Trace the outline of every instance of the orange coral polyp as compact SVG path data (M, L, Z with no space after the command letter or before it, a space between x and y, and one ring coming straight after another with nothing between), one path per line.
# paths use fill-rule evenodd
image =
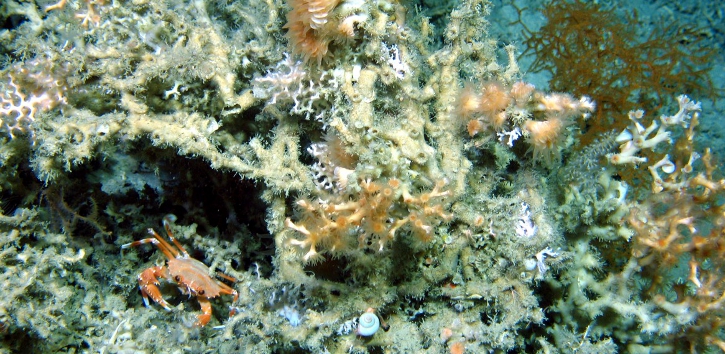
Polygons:
M383 189L382 195L387 198L391 197L393 194L393 190L390 188L387 188Z
M474 87L470 84L466 84L458 97L456 105L456 111L459 116L463 118L469 118L481 111L480 98L478 94L474 92Z
M360 189L357 195L338 195L326 203L301 201L297 203L302 216L296 224L289 217L285 221L285 226L299 234L301 239L289 239L289 244L308 251L301 257L305 262L320 261L319 253L330 252L331 254L349 252L354 245L356 235L358 248L373 248L382 252L390 242L395 239L396 232L404 226L421 242L429 242L435 234L435 227L452 218L452 214L444 214L446 199L451 193L445 190L446 180L439 180L431 191L413 195L407 192L410 186L403 186L402 180L394 179L375 181L364 179L359 182Z
M500 84L496 82L491 82L484 85L482 94L480 100L480 111L482 112L490 118L494 118L499 113L507 108L511 102L512 98L504 87Z
M381 222L372 222L370 226L370 232L377 235L382 234L386 231L386 225Z
M469 134L469 136L473 137L474 136L482 131L483 131L484 127L483 123L480 121L475 119L470 121L469 121L467 125L467 130Z
M348 223L348 219L345 217L342 216L337 218L335 223L337 228L343 228L347 227Z
M531 100L533 93L535 89L534 85L521 81L520 81L513 84L510 93L511 97L513 98L517 105L522 106L529 102Z
M543 158L550 165L554 156L558 156L558 146L563 137L563 133L566 123L557 117L544 121L528 121L524 124L524 128L529 134L528 140L532 147L534 152L534 159L538 159Z

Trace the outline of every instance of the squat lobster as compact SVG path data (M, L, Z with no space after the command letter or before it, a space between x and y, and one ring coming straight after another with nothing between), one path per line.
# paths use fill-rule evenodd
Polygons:
M238 292L229 286L209 276L209 268L201 262L191 257L180 243L175 239L169 225L176 220L175 216L170 214L163 218L163 225L167 235L174 245L172 245L161 237L155 230L149 227L148 232L154 238L148 238L121 245L122 249L151 243L158 247L168 259L165 265L151 267L144 270L138 277L138 281L145 305L149 306L149 297L167 310L171 310L168 303L164 300L158 287L160 277L172 282L176 283L182 293L196 296L201 306L202 314L198 315L195 325L201 327L205 326L211 319L212 307L209 299L214 298L222 294L234 296L234 303L238 298ZM235 281L232 277L219 273L218 275L228 280ZM236 311L232 308L229 317L233 316Z

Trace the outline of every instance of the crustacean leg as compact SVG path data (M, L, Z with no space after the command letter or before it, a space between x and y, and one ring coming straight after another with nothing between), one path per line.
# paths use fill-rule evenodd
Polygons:
M122 249L125 249L149 243L153 244L163 252L167 259L182 258L189 258L189 254L179 242L175 238L171 230L170 225L176 218L174 215L170 214L163 218L163 225L168 237L174 244L176 248L160 236L154 229L150 228L146 231L154 237L131 242L121 246Z
M196 297L199 302L201 308L202 314L197 316L197 321L194 326L203 327L211 320L212 312L212 307L210 302L208 298L207 298L202 295ZM223 286L219 293L234 295L234 301L238 300L238 295L237 291L229 287L224 284L219 284ZM232 317L235 313L234 307L231 308L229 316Z
M148 228L148 233L155 237L151 238L148 238L135 241L122 245L120 249L125 249L142 245L150 243L154 245L163 252L167 259L174 259L179 255L179 251L172 246L166 241L157 233L152 228Z
M138 278L139 285L145 305L149 306L148 296L155 302L159 304L167 310L171 310L169 304L164 300L158 287L159 284L158 277L168 278L169 277L167 268L163 266L157 266L148 268L141 273Z
M148 307L149 305L148 297L165 308L166 310L170 310L168 303L164 300L158 287L159 283L158 278L162 277L170 279L167 268L163 266L155 266L145 270L138 276L138 281L145 305ZM175 258L179 255L179 251L172 246L162 238L153 229L149 228L148 233L155 237L136 241L122 245L121 248L124 249L150 243L155 245L169 259Z
M197 297L201 308L202 314L197 316L197 321L194 325L201 327L205 326L211 319L212 311L212 307L209 299L202 294L198 294ZM238 292L234 289L227 285L219 282L218 284L221 289L219 290L220 294L226 294L234 296L233 303L238 300ZM231 318L236 312L234 307L231 307L229 315ZM234 278L224 275L224 278L236 280Z
M202 312L203 313L197 316L197 321L194 326L203 327L211 320L212 308L210 301L206 297L198 296L197 298L201 307Z
M162 223L166 232L167 236L181 252L183 258L189 258L189 254L181 244L175 238L170 225L176 220L176 216L172 214L168 214L163 218ZM179 258L179 251L174 250L176 258ZM162 240L159 235L153 232L154 236L158 239ZM169 245L169 248L174 248ZM152 228L148 230L153 231Z
M237 302L239 295L237 291L226 284L219 282L218 283L221 288L219 293L224 294L233 295L234 297L232 301L232 305L233 304ZM230 310L229 317L233 317L236 312L236 309L232 306L231 305ZM229 276L222 273L218 273L218 274L223 276L225 279L230 280L237 281L234 278Z

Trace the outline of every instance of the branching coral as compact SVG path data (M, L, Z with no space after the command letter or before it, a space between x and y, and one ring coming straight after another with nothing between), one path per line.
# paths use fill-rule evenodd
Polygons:
M710 152L696 153L692 143L700 106L682 99L681 111L653 123L642 113L616 117L627 124L596 143L571 151L594 103L569 93L544 93L521 79L514 44L501 48L489 29L490 0L462 0L454 5L416 11L400 1L318 0L191 1L78 1L44 14L34 2L10 2L19 24L0 35L11 72L1 93L6 122L21 122L11 133L33 130L34 140L5 138L0 153L3 208L17 211L0 218L0 249L10 296L0 307L4 344L19 338L38 344L36 352L58 351L70 346L99 351L162 351L179 342L198 352L212 346L223 352L376 352L605 351L665 350L723 345L722 333L708 330L722 319L722 183ZM135 284L137 253L119 255L119 246L137 237L149 218L172 209L191 223L177 234L205 252L210 274L221 268L240 281L233 286L240 296L235 317L219 316L225 329L190 329L152 311L142 311ZM364 339L355 335L356 318L370 306L391 328ZM60 190L85 190L93 199L90 205L41 194L36 177ZM59 216L80 220L73 235L50 232L47 217ZM109 191L109 183L130 184L136 172L154 176L153 183ZM21 103L45 92L58 99L55 106ZM552 165L561 160L567 166L559 173L536 167L532 161ZM636 162L646 183L627 185ZM66 328L64 344L47 328ZM94 3L80 21L72 15ZM32 66L50 52L52 61ZM577 56L566 61L578 68ZM558 38L568 45L577 38ZM82 305L61 311L68 303Z
M691 352L698 352L711 344L725 349L725 339L717 329L724 325L725 306L725 230L722 207L719 203L725 193L725 180L715 180L712 175L715 168L710 154L707 150L703 157L706 172L688 175L682 171L685 166L678 167L674 174L681 175L682 182L666 186L662 192L653 195L643 204L633 209L627 221L635 232L633 254L643 272L651 272L655 275L646 296L660 308L675 317L678 323L686 329L682 332L675 332L670 336L673 346ZM678 273L678 269L687 269L687 273L679 275L687 281L674 280L671 273Z
M704 38L698 35L698 28L673 22L661 22L661 26L649 31L644 41L637 38L638 17L633 13L622 16L618 9L605 10L601 4L579 0L547 2L542 11L548 22L539 29L533 32L523 23L528 37L524 44L536 58L531 68L534 72L543 71L551 74L550 89L580 95L589 95L599 106L583 135L582 142L589 143L602 133L612 129L622 129L629 123L622 117L629 111L637 109L656 110L677 94L684 92L704 97L715 98L716 92L707 71L708 63L713 57L715 50L702 45Z
M623 317L622 325L655 335L652 339L629 345L629 350L648 348L678 352L698 352L713 346L725 349L725 338L717 328L723 325L724 294L725 244L722 200L725 190L725 180L717 178L717 166L708 148L702 155L696 153L693 141L699 115L699 104L684 96L679 96L680 109L674 115L661 117L662 126L653 123L646 129L638 122L644 118L641 111L629 113L633 124L619 136L626 141L620 147L620 154L609 154L610 161L628 163L616 166L620 173L633 168L634 163L646 164L652 181L651 191L632 193L634 200L627 202L623 193L602 193L601 200L595 202L593 219L606 220L585 229L592 239L590 243L598 246L596 250L582 238L571 249L577 253L573 268L564 271L563 282L568 284L568 300L561 300L554 308L562 317L558 322L572 327L593 325L585 320L577 320L583 315L596 323L597 318L612 310ZM619 334L602 324L595 324L599 331L591 340L604 340L608 335L625 340L630 334ZM636 154L641 149L652 150L657 146L664 158L651 161ZM623 183L610 181L603 188L624 187ZM602 277L592 273L594 269L604 270ZM594 239L605 240L615 245L602 244ZM606 207L606 199L611 199L610 207ZM647 137L656 130L656 136ZM580 197L572 190L573 197Z
M297 200L300 216L296 223L287 217L286 223L287 227L296 231L303 236L303 239L292 239L291 243L308 250L302 259L309 261L320 255L319 249L325 249L333 254L349 252L353 250L371 248L381 252L393 241L401 228L407 227L420 242L430 242L434 235L434 228L442 222L452 220L452 215L445 212L444 205L449 192L443 190L446 181L439 181L431 191L413 195L398 179L388 179L386 183L366 180L360 182L360 192L349 201L345 194L339 195L330 200L309 201L305 199Z
M66 336L79 336L73 333L86 323L80 320L84 307L71 305L74 301L74 294L82 289L85 283L81 274L89 268L81 262L88 257L85 249L75 249L66 245L67 241L65 235L48 233L39 227L37 221L40 217L37 212L26 209L18 209L14 215L0 215L0 268L2 272L0 280L3 289L3 296L0 302L0 326L11 333L31 329L36 335L54 345L67 341ZM43 238L41 242L28 242L29 238ZM95 320L88 317L88 322Z
M699 124L700 102L695 102L683 94L678 97L679 108L678 112L670 116L664 115L660 116L660 125L653 119L645 129L644 124L644 110L629 111L630 126L619 134L614 140L620 144L619 153L611 153L607 155L609 162L616 165L628 164L637 165L648 162L649 158L659 160L647 167L652 179L652 192L658 193L665 189L685 188L687 176L681 173L690 174L693 170L693 164L700 156L693 148L694 129ZM673 157L682 170L675 173L676 165L670 159L669 153L664 155L655 153L655 148L659 145L671 143L673 133L671 129L681 126L686 129L684 133L686 139L673 153ZM631 181L635 172L630 169L622 169L620 175ZM660 172L669 175L666 181L662 179Z

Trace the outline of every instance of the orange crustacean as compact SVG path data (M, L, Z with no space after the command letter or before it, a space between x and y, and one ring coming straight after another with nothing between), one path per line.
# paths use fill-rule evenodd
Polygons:
M164 299L159 288L159 278L163 278L177 285L182 293L196 297L200 304L202 312L197 318L195 325L201 327L205 326L211 319L212 307L209 299L225 294L234 296L234 303L238 298L238 292L229 286L211 277L208 267L203 263L191 257L180 243L174 238L170 225L177 218L173 215L168 215L163 218L163 225L168 237L173 243L172 245L161 237L155 230L149 227L148 231L153 237L136 241L122 245L122 249L151 243L158 247L168 259L165 265L155 266L145 269L138 277L138 281L145 305L149 306L149 297L167 310L171 310L170 306ZM235 281L235 279L224 274L218 273L219 276L228 280ZM230 317L235 314L233 307L230 313Z

